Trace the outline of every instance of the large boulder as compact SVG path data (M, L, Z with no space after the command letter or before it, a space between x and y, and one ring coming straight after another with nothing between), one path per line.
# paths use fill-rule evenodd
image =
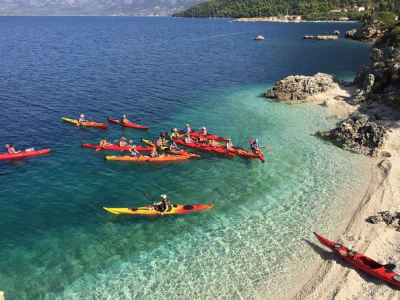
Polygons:
M382 22L375 20L373 21L367 22L359 29L353 29L351 30L346 32L345 37L357 40L368 42L374 42L384 35L384 34L387 30Z
M329 140L335 144L345 149L372 156L376 156L379 150L382 146L387 136L386 129L369 120L367 116L358 113L342 122L340 126L331 130L323 131L317 131L316 135Z
M370 216L365 220L368 222L374 224L383 223L387 225L389 227L391 227L399 231L400 231L400 212L396 212L382 211L383 212L378 212L377 214Z
M302 76L298 75L294 76L289 76L277 82L273 88L264 93L264 97L274 99L281 102L296 103L300 103L309 102L315 100L315 96L320 93L325 92L331 89L340 87L339 86L336 79L331 75L323 73L318 73L313 76Z

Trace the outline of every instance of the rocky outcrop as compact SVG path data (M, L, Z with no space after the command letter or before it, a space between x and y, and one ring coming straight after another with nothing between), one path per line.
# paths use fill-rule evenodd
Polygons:
M338 38L338 36L336 35L315 35L317 36L311 35L307 35L303 36L303 39L309 39L326 40L337 40Z
M374 42L384 35L386 31L386 29L383 23L379 21L375 20L373 21L367 22L359 29L353 29L345 33L345 37L366 42Z
M316 95L322 92L325 92L331 89L340 87L339 86L336 79L331 75L322 73L318 73L313 76L302 76L298 75L294 76L289 76L277 82L273 88L264 93L264 97L274 99L281 102L296 103L300 103L309 102L314 100Z
M345 149L372 156L376 156L379 150L382 146L387 135L386 129L369 120L368 117L359 113L357 113L346 120L342 122L340 126L331 130L325 131L317 131L316 135L329 140L335 144Z
M358 88L354 102L359 103L365 102L368 103L377 102L385 104L395 108L400 108L400 49L394 47L388 42L383 42L375 45L370 49L369 54L370 58L374 62L370 65L361 67L356 76L354 82Z
M375 215L373 215L367 218L366 221L373 224L384 223L388 226L400 231L400 212L396 212L382 211L384 212L379 212Z

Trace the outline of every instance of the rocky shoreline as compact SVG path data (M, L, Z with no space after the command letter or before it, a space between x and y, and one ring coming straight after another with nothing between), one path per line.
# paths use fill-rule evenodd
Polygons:
M319 73L313 76L289 76L276 83L274 87L266 92L263 96L280 102L293 104L310 102L326 106L334 110L334 118L339 121L336 128L326 131L317 131L317 135L347 150L371 156L371 180L365 183L366 192L362 195L362 199L344 231L340 236L332 238L383 263L400 262L400 186L398 182L400 175L400 51L385 35L378 40L369 51L372 64L361 67L352 83L341 82L331 75ZM358 272L342 263L340 259L321 254L322 260L316 272L311 275L308 281L291 299L398 299L398 290L377 280ZM341 116L336 115L338 107L345 108ZM369 39L376 39L377 35L370 35Z

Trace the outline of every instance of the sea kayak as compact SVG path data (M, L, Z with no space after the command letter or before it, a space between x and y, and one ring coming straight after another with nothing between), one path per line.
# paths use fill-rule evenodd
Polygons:
M84 122L79 126L88 127L93 127L108 128L106 127L110 124L106 123L99 123L87 121L85 122ZM63 121L77 125L79 120L73 119L62 117L62 119Z
M115 119L109 118L108 117L108 121L113 123L118 124L125 127L140 129L144 130L148 130L149 128L149 127L136 124L131 122L127 123L123 123Z
M183 145L187 147L193 148L198 150L207 152L211 152L226 156L233 157L235 156L235 154L228 151L219 147L212 147L210 146L206 143L185 143L183 139L174 139L176 143ZM164 133L163 136L169 137Z
M34 150L22 151L18 153L14 154L12 154L4 153L0 154L0 160L6 160L22 158L29 157L38 156L46 154L47 154L52 150L49 148L45 149L39 150Z
M224 137L220 137L216 135L211 134L207 134L204 138L210 140L212 140L225 141L225 142L229 140L228 138ZM199 138L201 134L200 132L192 131L191 132L191 137L194 138ZM185 133L181 130L178 130L178 133L183 134Z
M200 158L200 155L199 155L185 151L186 150L170 150L169 147L164 145L164 146L158 148L172 154L184 156L188 155L193 158ZM156 145L152 142L150 140L144 139L142 137L142 142L153 147L156 147Z
M121 146L114 144L109 144L111 145L106 145L101 148L104 150L110 150L123 151L127 151L132 147L130 146L119 147ZM85 148L96 149L96 150L100 148L100 145L98 144L88 144L82 143L81 146ZM148 147L136 146L136 150L139 151L151 151L152 149L152 147Z
M161 215L160 211L155 210L153 206L147 206L143 207L121 208L112 208L102 207L107 211L114 214L121 214L144 215ZM215 206L213 204L209 205L199 205L193 204L185 205L179 204L177 205L172 205L170 210L163 213L164 214L183 214L192 212L197 211L201 211L205 210L210 209Z
M258 150L253 147L253 139L252 141L251 137L249 141L252 152L257 155L260 160L264 163L265 163L265 158L263 153L261 149L259 150Z
M344 246L338 243L329 240L314 232L315 235L320 242L325 246L329 248L334 252L339 255L342 259L356 268L363 271L368 274L375 277L387 282L395 286L400 286L400 275L392 270L396 267L393 264L383 265L364 255L354 251L350 250Z
M128 156L105 156L105 159L111 161L119 161L140 162L166 162L183 161L187 160L191 158L191 156L187 155L186 156L176 155L162 155L158 157L153 157L141 155L136 157Z

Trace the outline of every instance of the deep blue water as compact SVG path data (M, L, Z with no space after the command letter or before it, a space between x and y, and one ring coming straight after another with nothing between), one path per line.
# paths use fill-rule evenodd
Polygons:
M300 39L304 35L338 30L342 33L360 24L302 23L298 24L232 23L227 19L189 19L109 17L1 17L0 25L0 117L3 121L0 131L0 146L10 142L18 148L53 148L49 156L11 162L0 162L0 289L5 291L7 299L78 299L183 298L234 298L257 295L267 283L274 287L273 269L295 265L288 254L287 261L279 260L285 244L288 253L313 226L323 226L326 231L335 230L330 214L346 197L337 195L337 188L352 190L352 183L348 179L365 159L324 143L312 135L315 130L333 125L324 109L310 105L288 106L264 100L260 95L277 81L290 74L310 75L319 72L332 73L349 80L360 65L368 62L367 45L348 40L314 41ZM204 154L201 160L167 165L137 165L105 162L99 153L79 147L81 142L97 142L102 135L111 140L124 136L139 142L140 137L152 138L172 127L182 127L189 121L194 129L206 125L211 132L232 137L235 144L246 145L249 137L259 137L263 143L273 145L274 150L267 152L267 164L238 158L230 159ZM156 198L166 192L175 203L215 203L215 209L199 214L160 218L127 217L115 218L102 210L102 206L121 207L148 204L144 191ZM152 128L146 132L110 125L108 129L79 128L61 121L61 116L76 117L81 113L99 122L105 122L108 116L118 118L125 113L129 119ZM257 35L265 36L263 43L252 40Z

